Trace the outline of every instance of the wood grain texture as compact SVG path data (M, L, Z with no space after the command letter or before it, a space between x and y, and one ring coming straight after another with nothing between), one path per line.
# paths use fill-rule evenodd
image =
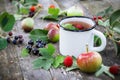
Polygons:
M107 76L103 74L99 77L95 77L95 75L93 74L88 74L84 73L79 70L72 71L68 72L64 71L66 70L62 68L57 69L51 68L51 69L47 71L47 70L40 69L34 70L32 67L32 61L36 58L38 57L34 56L30 56L25 58L21 57L21 52L22 48L24 48L27 43L28 39L29 41L28 33L24 33L22 29L21 28L21 21L17 21L14 27L13 32L16 35L20 34L24 35L25 40L23 45L18 45L20 46L9 44L8 47L6 49L1 51L0 54L0 80L113 80ZM60 8L62 10L64 10L74 5L78 5L78 6L82 7L85 13L85 17L86 16L92 17L91 16L89 12L85 7L81 5L80 0L39 0L39 4L40 2L43 6L43 8L40 13L35 19L35 29L43 29L45 25L52 21L41 20L40 17L45 16L47 13L48 6L51 4L53 4ZM106 55L102 55L104 56L103 61L105 64L105 61L109 61L111 59L106 59L107 55L108 52L110 52L115 49L114 48L110 46L112 46L111 42L109 41L106 49L102 52L100 53L105 53ZM13 9L14 10L11 3L10 3L6 0L5 1L5 7L8 12L13 13ZM57 50L56 52L59 53L59 43L55 43L57 44L54 44ZM104 28L103 30L100 28L96 28L102 31L104 31ZM120 77L116 79L117 80L119 80ZM112 64L111 62L110 64Z

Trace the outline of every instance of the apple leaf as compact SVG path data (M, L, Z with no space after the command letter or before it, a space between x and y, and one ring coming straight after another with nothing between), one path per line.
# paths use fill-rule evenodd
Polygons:
M14 16L6 12L5 12L1 14L0 17L0 25L1 29L5 31L6 32L7 32L11 31L14 26L15 22L15 20Z
M110 25L113 26L115 22L119 20L120 18L120 9L112 13L112 15L110 17Z
M117 42L113 42L115 50L118 56L120 56L120 46ZM120 39L119 38L119 40L120 40Z
M20 10L20 14L25 14L26 16L29 12L29 8L25 7L21 7Z
M49 57L49 59L45 57L40 57L36 59L32 62L33 64L33 68L35 69L42 68L46 70L50 69L51 66L54 60L52 57Z
M110 26L109 21L109 19L107 19L104 23L102 20L98 20L98 24L104 27L109 27Z
M49 42L47 35L48 31L40 29L35 29L30 32L30 37L29 35L30 39L31 39L35 41L39 39L40 39L46 42L46 43Z
M21 54L22 57L27 57L29 54L27 49L25 48L23 48Z
M109 67L106 66L102 64L100 69L95 73L96 78L97 77L104 73L106 74L113 79L115 78L114 75L112 75L109 71Z
M50 14L54 16L58 16L59 12L60 12L59 8L48 8L48 14Z
M46 57L50 57L53 56L53 55L55 51L55 47L50 43L48 44L47 45L45 48L40 48L39 50L42 56Z
M7 47L7 43L6 39L0 38L0 50L1 50Z
M72 30L80 30L76 28L71 24L68 23L66 24L61 25L65 28L63 29Z
M113 30L118 33L120 34L120 22L116 21L113 25Z
M100 46L101 44L101 40L98 36L94 36L94 42L95 46Z
M53 66L54 68L58 68L59 67L62 62L63 64L64 58L65 57L61 55L57 55L55 58L54 63L53 61Z
M45 20L47 20L58 21L58 17L56 16L50 15L48 15L42 18Z

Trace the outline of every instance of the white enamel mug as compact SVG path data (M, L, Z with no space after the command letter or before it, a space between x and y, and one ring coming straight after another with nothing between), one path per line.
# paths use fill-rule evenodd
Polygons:
M88 45L89 52L90 51L98 51L98 52L103 50L105 48L106 44L106 38L103 33L99 31L94 29L96 26L95 20L94 22L91 18L83 16L73 16L71 17L66 17L60 20L59 24L60 26L60 32L59 47L60 53L63 55L68 55L75 56L77 58L82 52L86 52L86 45ZM89 29L76 31L70 30L65 29L62 25L63 24L67 22L71 22L72 21L79 21L87 23L91 25L91 27ZM95 35L99 37L101 39L101 43L102 42L100 46L95 47L94 44L94 37Z

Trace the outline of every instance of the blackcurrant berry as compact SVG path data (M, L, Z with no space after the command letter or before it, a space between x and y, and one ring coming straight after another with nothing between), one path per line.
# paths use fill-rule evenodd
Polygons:
M31 12L30 10L28 17L33 17L35 14L35 12Z
M41 43L37 43L36 46L36 48L40 48L41 47Z
M36 43L41 43L43 41L41 40L37 40Z
M21 45L23 43L24 39L19 39L18 41Z
M17 40L13 40L12 42L13 44L17 44Z
M18 35L19 40L20 39L24 37L22 35Z
M35 47L32 51L32 52L34 55L38 55L39 54L39 50L36 48Z
M26 48L28 51L30 53L32 49L32 47L28 45Z
M18 36L14 36L14 39L17 40L18 40Z
M28 44L32 46L34 45L34 44L33 40L30 40L29 42L28 40Z
M11 36L14 34L11 32L9 32L8 35Z
M11 40L8 36L7 41L9 44L11 41Z

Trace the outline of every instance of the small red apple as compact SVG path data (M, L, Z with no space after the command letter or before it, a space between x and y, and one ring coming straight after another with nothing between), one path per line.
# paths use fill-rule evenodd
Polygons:
M48 31L53 28L57 30L59 29L58 25L55 23L51 22L47 24L44 28L44 29Z
M89 73L96 72L101 66L102 62L102 58L100 54L96 52L85 52L81 54L80 54L77 59L77 64L81 71Z
M50 29L47 35L49 40L52 42L56 42L59 41L59 30L57 30L53 28L54 29Z

